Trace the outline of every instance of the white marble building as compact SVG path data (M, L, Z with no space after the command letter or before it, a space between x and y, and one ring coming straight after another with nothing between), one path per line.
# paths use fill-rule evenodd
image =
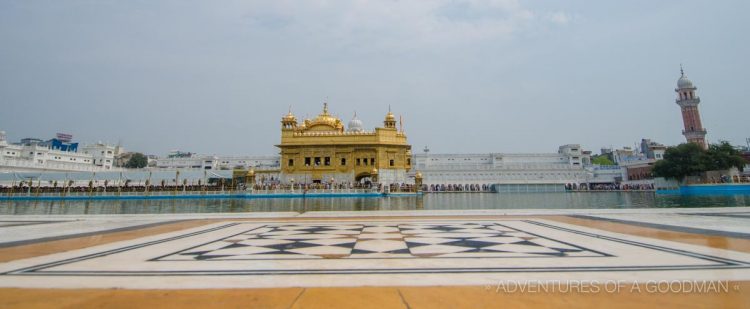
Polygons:
M93 157L93 164L106 170L112 169L114 165L115 156L120 154L118 146L110 145L100 142L94 144L86 145L82 148L82 152Z
M216 170L225 170L239 168L247 169L251 168L262 169L268 169L279 168L280 156L227 156L207 155L188 154L181 156L171 156L155 159L155 167L161 169L193 169Z
M116 146L99 143L83 146L81 151L69 151L54 149L42 143L14 144L7 142L5 132L0 130L0 171L13 172L38 171L73 171L90 172L111 170L113 168L114 158L116 154Z
M419 171L423 176L423 183L427 185L458 184L477 184L482 185L505 184L561 184L585 182L588 177L584 166L590 164L590 153L582 150L580 145L574 144L560 146L557 153L495 153L473 154L433 154L428 151L414 155L415 164L412 173Z

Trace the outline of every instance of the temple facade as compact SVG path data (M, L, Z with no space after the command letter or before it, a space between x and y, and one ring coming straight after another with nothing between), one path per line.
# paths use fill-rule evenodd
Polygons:
M302 183L363 183L367 182L389 184L414 182L407 177L412 165L411 145L407 143L406 134L396 126L397 122L393 113L389 111L385 117L382 127L377 127L373 130L366 130L361 121L355 115L345 128L341 119L329 113L327 103L324 103L323 110L317 117L298 122L296 117L290 112L281 119L281 143L277 146L280 150L280 181L285 184Z

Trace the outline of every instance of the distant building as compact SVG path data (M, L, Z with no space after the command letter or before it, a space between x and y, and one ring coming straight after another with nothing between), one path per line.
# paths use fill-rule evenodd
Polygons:
M93 164L106 170L112 169L114 165L115 160L115 156L120 155L117 152L117 146L107 144L100 142L93 144L82 147L83 154L90 154L93 158Z
M217 163L218 157L214 156L203 156L190 153L188 156L187 154L173 155L171 153L167 157L161 158L157 158L155 161L155 167L162 169L184 169L182 168L211 170L218 169L218 165Z
M624 175L625 168L617 165L593 165L586 168L588 173L588 177L585 182L591 184L611 184L613 185L622 182L625 176Z
M615 182L624 182L650 180L653 178L651 174L655 162L663 159L667 147L650 139L642 139L639 147L634 148L628 147L624 147L620 149L602 148L602 155L608 156L618 167L597 167L593 169L594 178L599 180L610 179ZM595 182L604 182L602 181L592 181ZM616 175L619 171L620 175Z
M116 167L120 167L124 168L134 155L138 153L139 152L125 152L123 153L119 153L119 154L115 156L114 163L115 161L114 166Z
M472 154L435 154L426 152L414 155L415 166L414 170L422 173L424 184L429 186L436 185L460 184L494 185L533 185L534 187L546 185L563 185L569 183L582 183L588 178L588 173L583 167L590 164L590 152L583 151L578 143L560 146L557 153L494 153ZM528 186L523 188L528 191Z
M8 143L4 131L0 131L0 170L17 172L24 171L100 171L111 170L114 162L115 146L99 143L82 147L82 151L78 151L79 144L71 142L67 134L61 135L66 138L60 138L61 134L56 137L46 141L36 138L25 138L16 144Z
M637 151L630 147L626 147L619 149L612 150L611 155L611 159L614 163L619 165L623 162L629 161L639 157Z
M634 152L633 156L621 157L618 164L624 168L623 181L650 181L653 179L652 172L655 162L663 159L666 149L664 145L648 139L642 139L640 145L640 149Z
M641 152L646 158L659 160L663 159L664 154L666 150L666 146L662 144L652 141L649 139L642 139L641 144Z
M194 154L190 152L185 152L178 150L172 150L167 156L167 158L188 158L193 157Z
M218 169L254 169L258 171L280 169L280 156L218 156L217 159Z
M148 165L161 169L191 169L214 170L244 169L271 170L275 169L279 170L279 156L228 156L206 155L200 155L188 152L172 152L167 157L149 159L153 162Z
M148 162L147 166L150 167L156 167L156 163L158 158L156 155L146 155Z
M648 180L653 179L652 172L654 164L656 160L645 158L641 160L635 160L624 162L621 166L625 168L626 176L624 180L629 181L633 181Z
M746 162L748 164L750 164L750 150L742 150L740 154Z

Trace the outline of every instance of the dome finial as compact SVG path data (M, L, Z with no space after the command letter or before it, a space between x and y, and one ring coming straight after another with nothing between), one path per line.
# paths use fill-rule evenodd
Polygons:
M282 116L282 121L287 122L296 122L296 118L292 113L291 109L291 105L290 104L288 112L283 118Z
M323 114L326 115L328 114L328 97L326 96L323 106Z
M289 105L287 117L293 117L293 114L291 110L291 105Z
M691 82L685 74L684 71L682 64L680 64L680 69L681 75L677 83L677 89L689 89L694 88L692 81Z

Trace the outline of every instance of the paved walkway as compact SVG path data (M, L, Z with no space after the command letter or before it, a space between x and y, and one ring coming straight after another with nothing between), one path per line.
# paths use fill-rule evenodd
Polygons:
M430 308L575 305L579 307L686 306L749 307L750 297L750 207L699 209L558 210L519 210L268 213L223 214L51 216L0 216L0 306L76 307L189 306L214 307L363 307Z

